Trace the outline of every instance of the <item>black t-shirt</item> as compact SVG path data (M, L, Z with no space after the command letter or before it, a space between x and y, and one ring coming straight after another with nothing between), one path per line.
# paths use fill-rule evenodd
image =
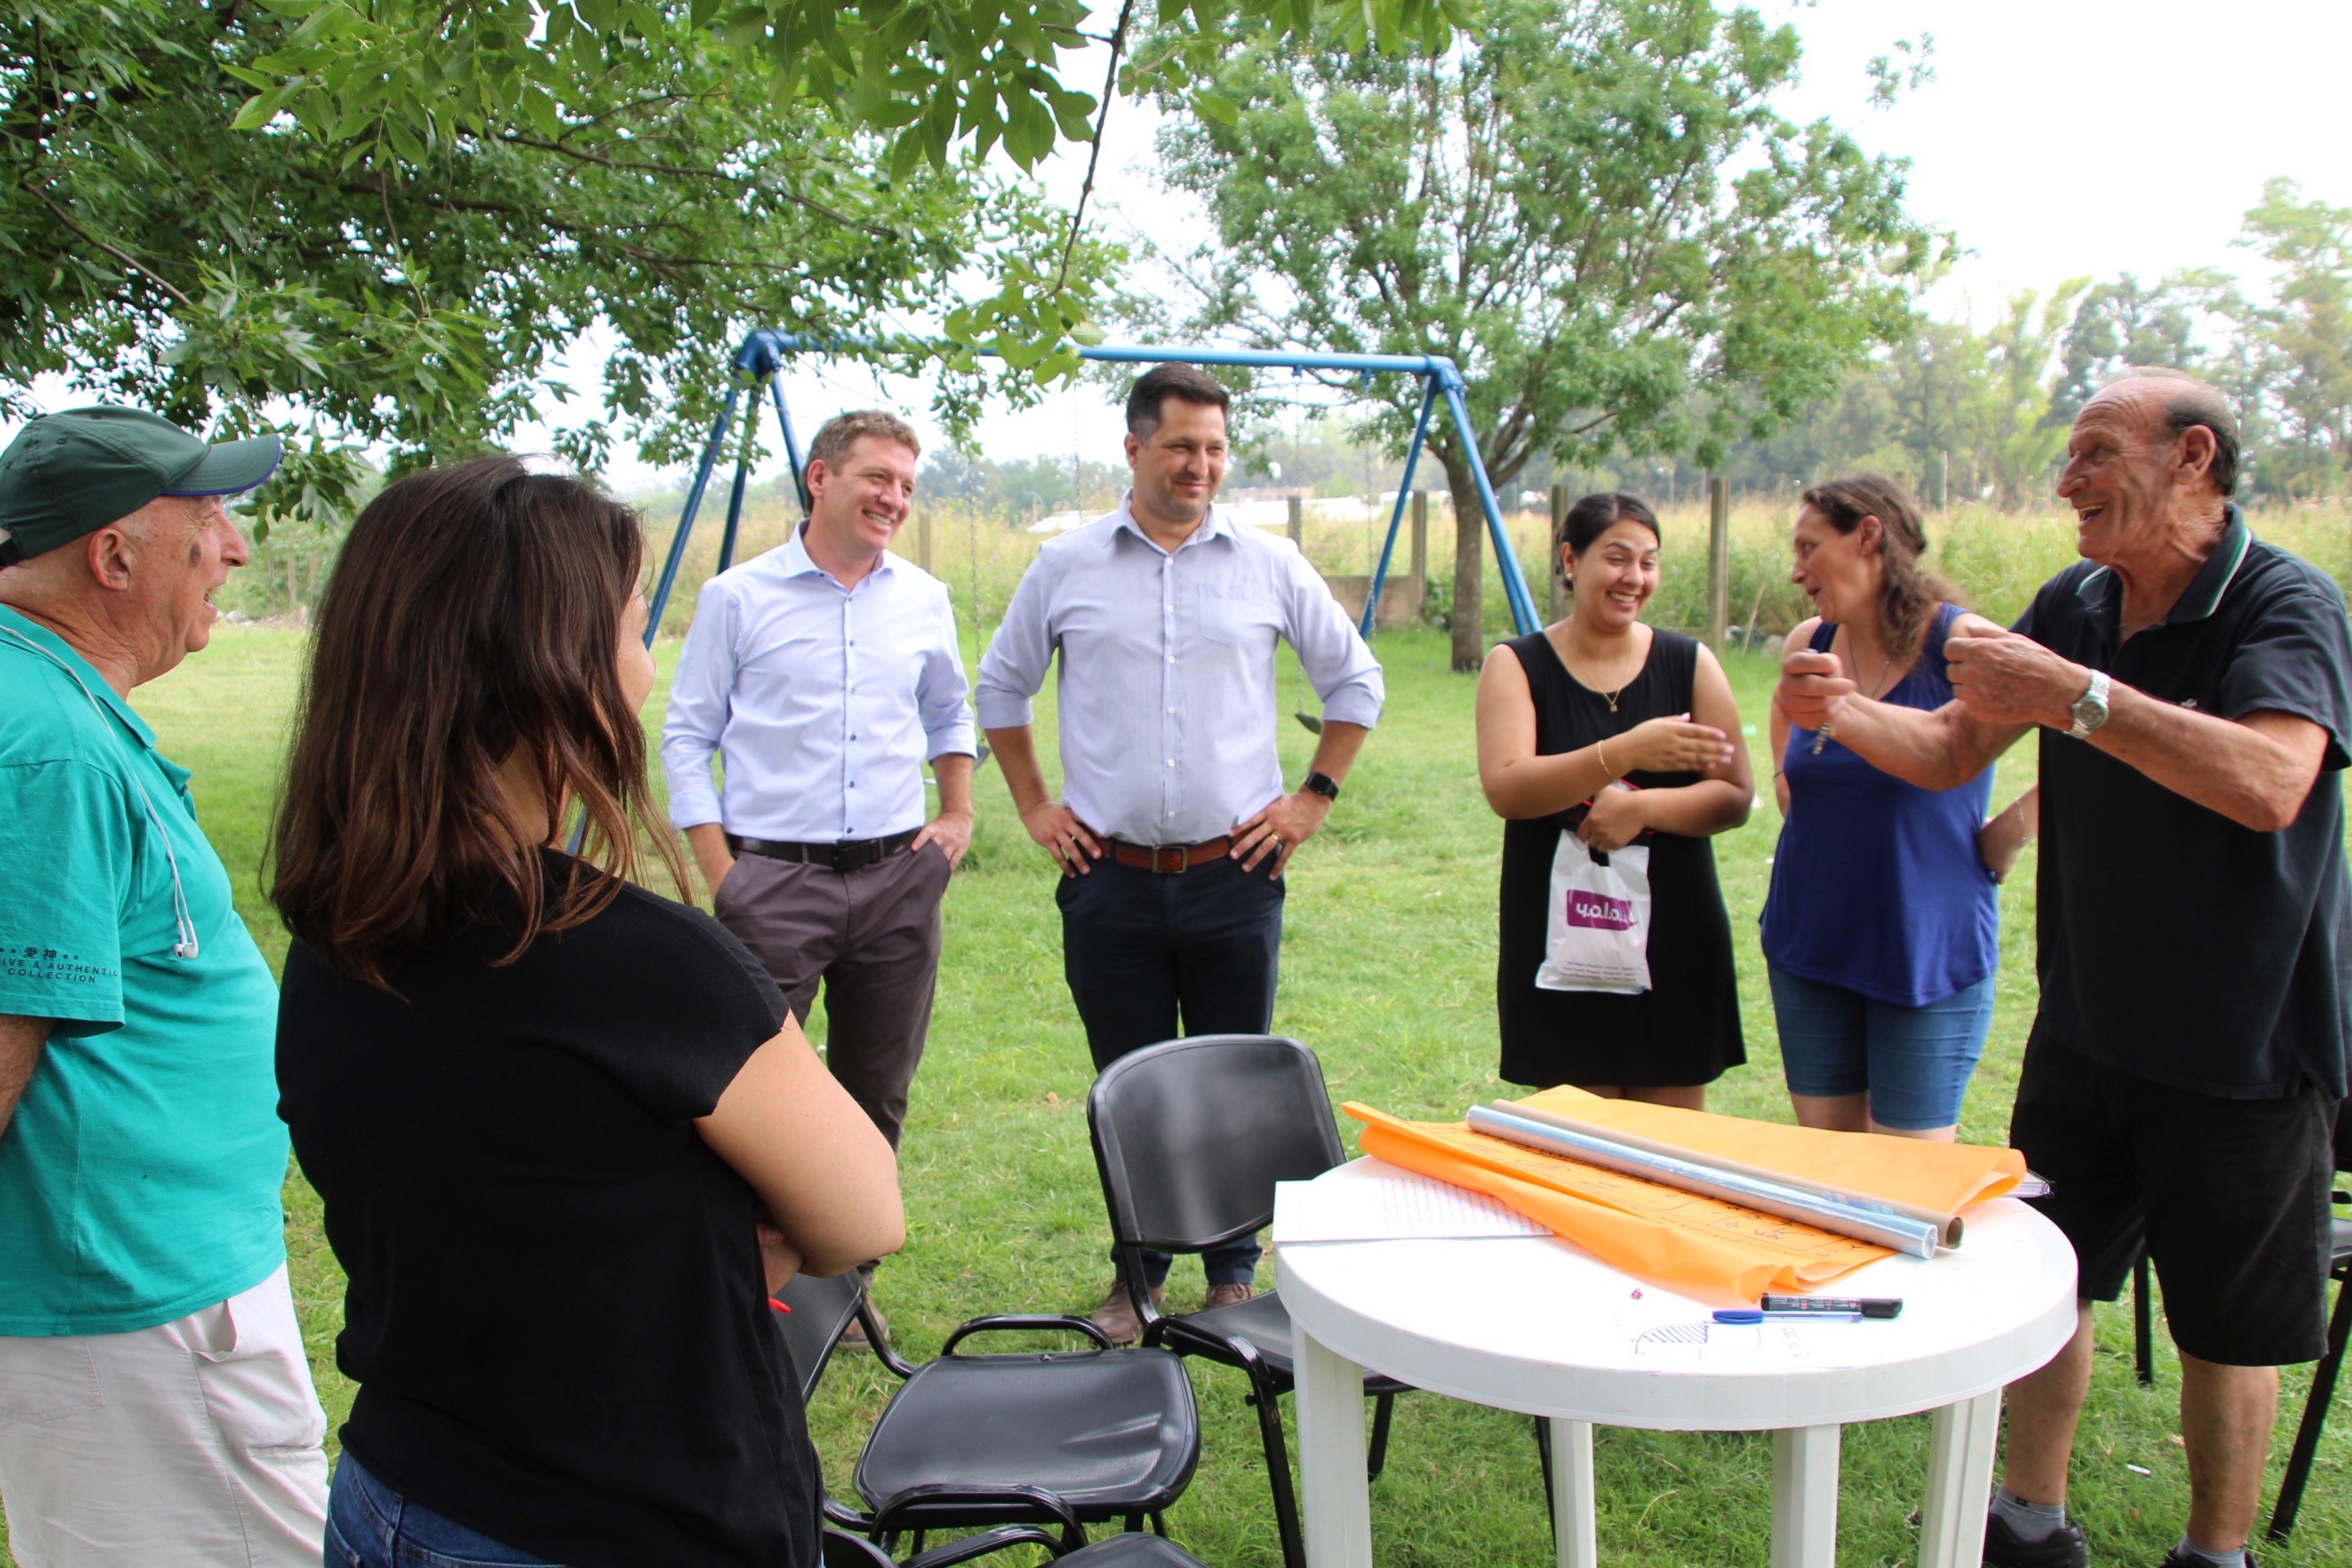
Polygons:
M299 942L286 962L278 1039L279 1105L305 1173L322 1197L327 1235L349 1278L338 1365L362 1385L342 1440L381 1479L413 1500L521 1551L570 1564L698 1563L803 1568L818 1563L819 1480L790 1359L762 1282L752 1190L695 1132L750 1055L782 1026L782 998L749 952L709 916L632 887L585 925L541 939L507 965L512 932L479 925L387 969L398 997L339 975ZM569 858L547 853L551 894Z
M2294 824L2275 834L2252 831L2172 791L2094 745L2045 727L2041 733L2042 834L2037 931L2043 1022L2058 1038L2103 1064L2157 1081L2228 1099L2292 1095L2307 1080L2341 1098L2347 1087L2347 990L2352 990L2341 778L2352 733L2352 641L2336 583L2301 559L2255 540L2233 505L2221 543L2165 619L2118 646L2123 588L2109 569L2082 563L2048 582L2013 629L2147 696L2233 721L2263 710L2308 718L2328 735L2321 772Z

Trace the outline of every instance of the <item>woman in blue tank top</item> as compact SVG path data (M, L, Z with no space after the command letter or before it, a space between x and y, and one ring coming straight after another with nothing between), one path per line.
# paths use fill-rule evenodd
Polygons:
M1808 1126L1952 1140L1964 1091L1989 1031L1998 955L1997 877L1982 849L1992 771L1948 791L1927 791L1880 771L1822 732L1794 727L1776 703L1771 716L1776 795L1785 817L1761 926L1787 1081L1799 1121ZM1790 643L1835 654L1862 693L1881 701L1932 710L1951 700L1943 645L1969 613L1948 601L1949 587L1917 566L1927 542L1916 508L1892 480L1863 474L1806 490L1796 525L1793 578L1821 613L1790 631Z

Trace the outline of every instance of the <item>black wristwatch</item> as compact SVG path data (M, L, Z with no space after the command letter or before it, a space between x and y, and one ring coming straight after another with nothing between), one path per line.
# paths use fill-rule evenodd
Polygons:
M1303 791L1314 793L1335 801L1340 793L1339 783L1321 772L1310 772L1303 781L1301 787Z

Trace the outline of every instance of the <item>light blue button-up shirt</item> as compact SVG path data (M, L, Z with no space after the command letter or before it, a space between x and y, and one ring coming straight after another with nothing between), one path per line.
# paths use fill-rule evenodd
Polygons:
M1380 664L1318 574L1290 541L1238 523L1220 507L1171 553L1145 538L1125 500L1118 510L1045 544L1022 581L982 664L975 701L983 729L1024 727L1056 649L1059 745L1065 803L1091 828L1145 846L1200 843L1229 832L1285 792L1276 747L1276 637L1290 641L1324 705L1324 719L1373 727L1385 700Z
M974 735L950 598L943 583L887 552L854 588L845 588L813 562L797 530L784 544L711 579L703 588L674 679L661 747L672 823L681 828L713 822L743 837L819 843L887 837L923 825L928 816L921 763L947 753L974 753ZM724 760L724 799L712 784L712 755Z

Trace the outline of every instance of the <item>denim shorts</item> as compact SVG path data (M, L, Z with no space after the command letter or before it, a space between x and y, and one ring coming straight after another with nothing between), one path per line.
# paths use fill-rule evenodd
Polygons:
M324 1554L325 1568L561 1568L545 1560L504 1545L407 1500L364 1469L349 1451L343 1453L336 1468L330 1497Z
M1956 1125L1965 1090L1989 1032L1995 990L1992 975L1942 1000L1914 1008L1882 1003L1846 988L1802 978L1775 964L1768 964L1787 1086L1793 1095L1829 1098L1869 1092L1871 1119L1885 1128L1915 1131Z

